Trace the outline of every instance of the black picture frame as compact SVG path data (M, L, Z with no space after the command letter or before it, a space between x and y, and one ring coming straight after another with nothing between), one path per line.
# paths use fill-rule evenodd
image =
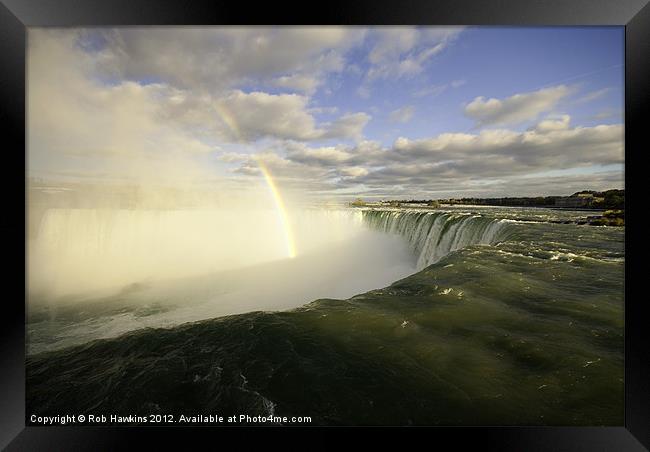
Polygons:
M332 1L319 4L307 4L300 10L274 2L248 4L243 2L146 0L0 0L0 120L6 130L3 141L4 174L0 177L5 208L0 223L4 241L5 260L4 285L12 289L2 301L0 336L0 447L9 450L111 450L143 442L150 448L155 441L167 445L186 444L183 438L189 435L197 442L208 437L224 442L224 435L237 434L239 442L251 438L248 428L174 428L74 427L25 427L25 307L19 294L25 293L25 248L21 238L25 233L25 72L26 28L31 27L110 26L115 25L326 24L356 25L405 24L428 25L614 25L625 26L626 55L625 120L625 184L628 192L626 214L625 331L625 425L621 427L456 427L409 428L408 432L425 439L427 444L453 444L455 448L471 445L489 449L526 451L547 450L644 450L650 446L650 349L645 306L647 302L641 291L643 266L641 242L643 192L634 173L643 170L642 157L646 147L644 118L650 104L650 64L650 7L647 0L474 0ZM308 432L329 440L333 428L298 427L301 432ZM394 432L397 428L363 428L375 439Z

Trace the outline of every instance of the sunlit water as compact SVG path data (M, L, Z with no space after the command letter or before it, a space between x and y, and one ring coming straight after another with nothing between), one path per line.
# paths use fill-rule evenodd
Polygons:
M118 338L31 356L28 360L28 407L42 413L93 409L106 412L177 413L189 411L249 412L258 414L311 415L318 424L531 425L623 425L623 324L624 228L555 223L583 218L590 213L537 209L470 207L431 210L363 209L348 212L363 233L299 259L266 264L232 273L232 286L248 292L246 310L296 309L277 312L253 312L160 330L139 330ZM133 287L97 303L59 304L30 312L29 337L32 353L144 326L172 326L185 321L228 313L228 290L210 274L190 279ZM358 290L353 281L376 285ZM308 293L321 300L298 299ZM223 300L218 309L207 300ZM324 273L311 275L316 267Z

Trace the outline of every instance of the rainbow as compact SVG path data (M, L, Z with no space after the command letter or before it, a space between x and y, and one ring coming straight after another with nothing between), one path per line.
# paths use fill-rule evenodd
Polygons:
M216 112L221 120L226 125L233 135L236 141L241 141L242 137L241 131L238 125L237 121L235 117L224 105L217 103L215 107Z
M266 166L260 159L256 158L257 163L273 196L275 202L278 215L284 230L288 257L293 259L296 255L296 249L293 237L293 233L284 202L268 168Z
M296 255L296 250L291 225L289 221L285 205L283 200L270 172L264 163L259 159L255 157L257 163L273 196L275 202L278 215L284 230L288 257L293 259ZM242 141L242 134L235 117L224 105L217 103L215 109L222 122L227 126L237 141Z

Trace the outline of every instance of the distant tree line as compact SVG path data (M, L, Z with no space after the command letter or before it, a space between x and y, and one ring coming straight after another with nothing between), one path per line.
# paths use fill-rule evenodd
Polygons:
M596 200L591 206L598 208L621 210L625 209L625 190L621 189L613 189L602 192L588 191L587 190L575 193L571 196L577 196L580 194L592 194L596 198L603 198L603 200Z
M413 200L408 200L398 201L399 203L404 204L426 204L434 202L436 202L436 200L417 200L411 199Z
M558 196L551 196L543 197L515 197L493 198L471 198L451 199L447 201L452 204L460 204L481 205L531 207L537 207L554 206L556 199L561 198Z
M556 205L556 199L565 198L564 196L538 196L536 197L512 197L490 198L464 198L442 199L437 200L425 199L415 200L417 199L395 201L401 204L427 204L432 205L437 202L449 204L483 205L500 206L523 207L551 207ZM575 197L582 194L591 194L595 198L590 207L596 208L624 210L625 190L614 189L601 192L586 190L574 193L570 196Z

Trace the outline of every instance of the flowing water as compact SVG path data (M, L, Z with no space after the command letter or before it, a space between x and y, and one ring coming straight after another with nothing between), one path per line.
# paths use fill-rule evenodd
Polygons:
M624 228L574 224L588 213L545 209L459 207L440 209L352 209L339 213L323 230L350 219L342 230L355 232L293 260L267 261L242 269L197 276L128 287L90 302L79 294L56 301L35 300L28 316L27 410L34 413L93 412L133 414L231 414L311 416L316 424L469 425L623 425L623 340Z

